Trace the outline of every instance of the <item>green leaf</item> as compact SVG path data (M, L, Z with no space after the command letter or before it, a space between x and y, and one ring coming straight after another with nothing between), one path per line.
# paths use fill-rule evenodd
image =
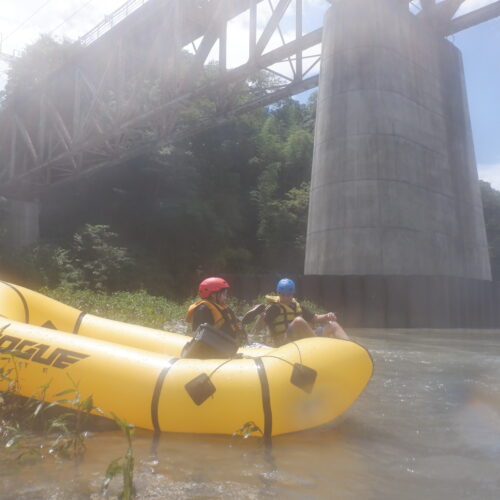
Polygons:
M37 406L34 412L33 411L33 416L35 417L39 414L40 410L44 407L44 402L40 402Z
M93 400L92 396L89 396L79 404L79 410L85 412L89 412L94 408L93 405Z
M234 437L238 437L237 436L241 437L245 439L249 437L251 435L256 432L258 432L263 435L263 434L262 430L252 421L250 421L245 423L231 435Z
M57 397L71 393L75 393L76 391L76 389L72 388L73 389L68 389L54 395L54 397Z

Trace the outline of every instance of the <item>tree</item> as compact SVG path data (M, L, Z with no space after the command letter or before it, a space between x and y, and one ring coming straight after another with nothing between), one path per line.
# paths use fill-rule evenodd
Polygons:
M133 262L126 249L122 247L116 246L117 235L109 230L109 226L86 224L81 231L74 234L71 246L66 249L60 248L55 251L54 258L59 270L59 275L62 283L72 288L87 288L100 291L111 291L127 288L127 279L124 273L131 267Z
M86 257L94 252L95 238L105 239L104 234L87 230L84 236L79 229L87 224L94 227L107 226L107 231L119 234L123 245L133 253L136 263L130 284L163 294L173 289L178 295L189 291L194 278L200 274L268 271L280 268L292 272L302 272L313 138L312 134L315 100L303 105L289 98L275 105L238 116L220 125L202 128L232 104L243 104L266 92L266 87L274 82L261 75L252 81L213 87L207 95L192 100L182 109L177 122L181 130L198 129L197 133L132 160L66 184L63 189L53 188L42 196L41 231L44 241L63 249L57 253L66 281L88 287L105 289L117 286L106 278L107 269L114 267L105 252L93 260ZM67 46L57 47L51 39L43 38L11 69L8 91L14 103L16 95L34 90L32 81L41 81L50 71L32 57L49 60L51 69L65 59ZM139 105L153 105L164 82L142 75L132 75L127 83L131 89L140 88ZM207 67L204 76L209 79L216 74L215 68ZM35 116L30 100L20 104ZM137 142L147 142L147 137L137 133ZM92 281L96 275L105 277L103 283ZM103 270L97 263L103 260L108 262ZM110 90L110 104L116 98ZM79 242L72 236L79 234Z
M310 117L310 108L290 99L280 102L270 113L258 137L261 171L256 188L252 194L258 209L258 228L257 235L263 246L263 266L268 269L302 273L305 248L305 238L309 193L309 183L312 159L313 137L311 131L307 130L306 122Z
M4 92L2 92L5 97L5 105L18 98L26 98L32 93L36 93L41 83L52 73L74 57L82 49L79 44L67 41L57 42L48 35L41 35L38 41L27 47L22 56L13 60L7 73L8 77Z

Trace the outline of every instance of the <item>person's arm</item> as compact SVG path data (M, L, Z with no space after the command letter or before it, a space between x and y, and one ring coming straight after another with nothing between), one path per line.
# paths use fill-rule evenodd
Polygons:
M336 315L332 312L329 312L321 315L317 314L314 314L314 321L320 324L324 324L329 322L332 321L337 321Z
M232 309L229 309L230 313L230 315L234 317L237 321L237 322L236 326L238 330L235 335L231 332L235 337L240 347L248 343L248 335L245 330L241 321L240 322Z
M301 308L302 310L301 315L307 323L313 324L317 321L316 319L317 315L315 314L306 307L302 306Z
M203 304L196 308L193 314L192 327L193 333L202 323L207 323L212 326L214 322L213 317L211 312L206 305Z
M258 317L261 317L263 313L265 310L265 305L263 304L257 304L245 313L240 322L244 325L251 323Z
M330 321L336 321L336 317L333 312L329 312L325 314L316 314L306 307L302 306L302 316L308 323L313 324L324 324Z
M276 317L280 312L279 308L280 307L275 304L270 304L266 309L264 313L264 321L266 325L271 325Z

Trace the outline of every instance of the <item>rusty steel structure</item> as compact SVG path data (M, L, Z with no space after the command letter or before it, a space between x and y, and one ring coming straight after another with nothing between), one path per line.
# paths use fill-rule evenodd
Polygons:
M303 34L303 0L267 1L272 8L261 34L257 29L257 11L263 0L148 0L116 24L97 37L95 29L82 39L82 48L73 61L55 73L34 92L4 107L1 114L0 149L3 153L0 169L1 192L12 198L31 199L46 187L81 173L123 162L166 141L174 141L247 110L268 104L319 85L317 73L311 76L311 71L318 66L320 54L305 54L306 50L321 43L321 29ZM230 70L227 64L227 28L230 20L248 11L248 61ZM241 103L234 95L237 84L255 76L261 70L274 75L273 85L256 86L251 99ZM207 95L215 99L213 108L191 124L179 118L193 101ZM295 38L286 42L279 23L291 7L295 8ZM274 33L279 33L282 43L280 47L266 51L266 47ZM289 74L281 73L272 66L286 60L290 69ZM144 79L157 91L154 96L144 94ZM216 63L207 64L207 59L214 50L219 50Z
M176 141L245 111L269 104L317 86L322 34L322 27L304 33L304 0L130 0L120 10L81 39L81 47L74 59L26 94L4 102L0 114L0 194L15 199L35 199L41 190L81 174L127 161L165 142ZM452 20L446 9L457 9L463 0L448 0L438 3L433 0L422 0L420 15L432 13L435 19L441 19L442 34L447 36L500 15L500 1L472 13ZM236 67L228 68L228 22L244 13L248 16L248 60ZM243 102L237 98L237 86L256 77L262 70L275 77L265 85L250 83L251 97ZM210 96L212 105L206 113L191 121L186 116L193 101ZM290 9L294 9L295 26L293 40L285 40L280 24ZM269 14L262 29L258 29L257 16L262 4L270 5ZM278 47L267 49L270 39L277 34L282 42ZM215 63L207 64L215 49L219 52ZM154 95L146 94L142 83L148 80L148 91L154 88ZM287 63L288 71L279 70L282 63ZM395 4L409 3L395 0Z

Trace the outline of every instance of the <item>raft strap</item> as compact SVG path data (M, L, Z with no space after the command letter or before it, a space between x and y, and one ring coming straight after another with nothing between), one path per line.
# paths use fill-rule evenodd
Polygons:
M170 369L175 363L179 358L173 358L168 361L167 366L164 366L159 375L154 388L151 405L151 417L154 431L157 433L161 432L158 419L158 410L159 400L164 380Z
M262 397L263 408L264 416L264 430L263 435L264 441L266 445L271 445L272 429L272 411L271 407L269 385L265 368L263 361L259 358L253 358L256 365L261 385Z
M78 317L74 327L72 333L77 334L79 333L79 329L86 314L87 313L81 312Z

